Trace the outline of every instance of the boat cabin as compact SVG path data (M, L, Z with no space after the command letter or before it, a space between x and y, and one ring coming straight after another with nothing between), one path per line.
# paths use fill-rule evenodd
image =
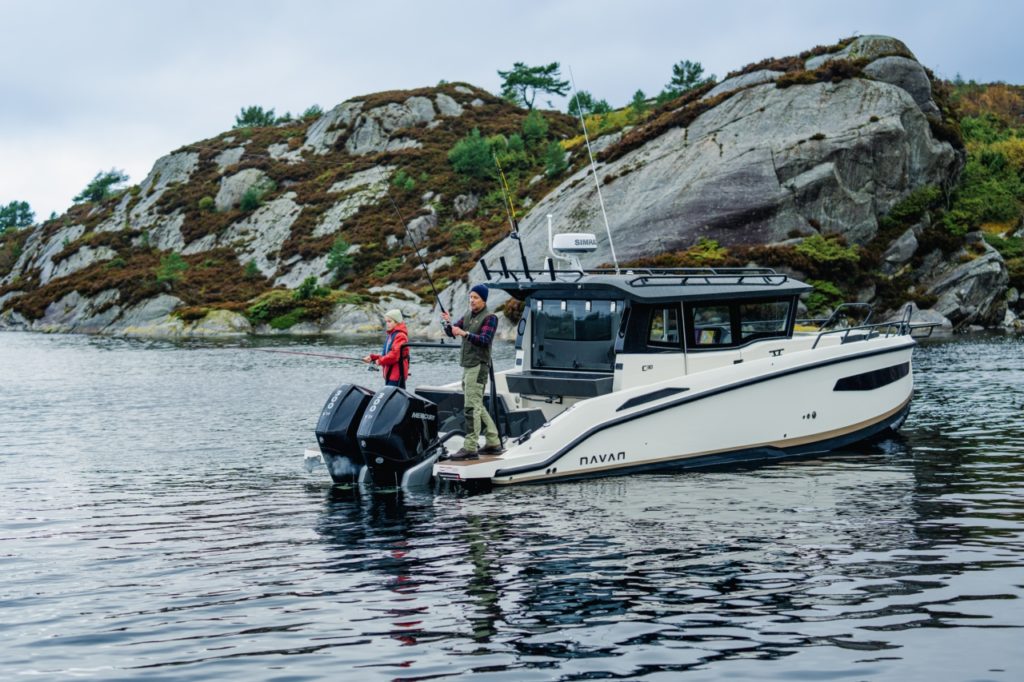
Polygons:
M540 400L582 399L719 366L738 363L749 357L767 355L764 340L787 340L793 337L797 298L812 287L766 268L599 271L568 270L508 271L488 272L490 287L504 291L524 303L517 331L515 369L503 374L509 392Z

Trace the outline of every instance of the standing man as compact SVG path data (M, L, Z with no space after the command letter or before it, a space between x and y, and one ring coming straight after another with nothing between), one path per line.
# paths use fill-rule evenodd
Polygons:
M463 446L451 459L477 459L478 438L483 424L486 445L479 451L483 454L494 455L501 454L503 450L497 428L490 414L484 409L483 398L491 361L491 346L497 325L497 317L487 311L486 304L488 289L485 285L479 284L471 288L469 295L470 313L457 321L454 325L446 324L444 333L453 338L462 337L461 364L463 371L464 414L467 432ZM443 312L442 317L446 323L451 323L449 312Z
M374 363L381 367L386 386L397 386L405 390L409 369L408 333L401 310L393 309L386 312L384 316L386 335L384 343L380 354L370 354L362 359L367 363Z

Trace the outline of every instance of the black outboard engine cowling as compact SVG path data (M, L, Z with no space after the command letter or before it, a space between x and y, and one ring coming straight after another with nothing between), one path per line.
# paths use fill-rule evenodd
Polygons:
M391 386L378 392L367 407L358 428L357 437L367 466L375 484L380 485L400 485L405 472L428 457L437 441L438 433L436 404L400 388Z
M320 415L316 428L317 443L334 483L355 483L365 462L356 435L358 427L366 409L374 395L373 390L357 385L345 383L332 392Z

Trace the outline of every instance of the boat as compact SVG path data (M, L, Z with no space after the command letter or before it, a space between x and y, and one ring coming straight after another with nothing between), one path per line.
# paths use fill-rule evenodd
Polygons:
M482 263L488 287L503 291L523 304L517 326L514 367L492 374L487 404L503 436L505 452L463 461L449 458L463 444L462 397L459 384L376 391L345 383L328 398L317 426L318 449L335 482L401 486L434 485L475 488L568 480L671 468L686 469L822 454L896 432L909 414L913 389L912 357L917 337L931 333L932 324L911 324L909 306L897 320L874 323L869 304L844 304L827 320L807 331L796 328L799 298L813 287L770 268L584 269L573 256L596 247L594 236L574 234L551 240L553 256L569 260L570 266L555 268L556 258L547 259L543 269L510 269L502 257L499 269Z

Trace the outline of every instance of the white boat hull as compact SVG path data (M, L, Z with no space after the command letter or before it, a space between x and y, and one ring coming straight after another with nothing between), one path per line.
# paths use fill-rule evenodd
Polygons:
M513 442L502 456L464 462L441 461L434 468L435 477L463 483L486 482L502 485L607 475L669 466L690 467L818 453L842 447L901 425L908 411L913 385L910 363L914 342L905 336L773 356L667 380L586 400L566 410L520 443ZM883 386L837 391L837 382L852 377L873 377L880 373L889 378Z

